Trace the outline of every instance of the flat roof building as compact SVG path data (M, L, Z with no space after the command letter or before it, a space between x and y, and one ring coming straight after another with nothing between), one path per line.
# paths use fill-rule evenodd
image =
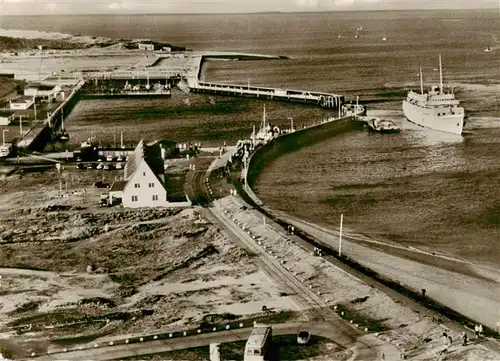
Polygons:
M54 98L62 91L61 87L58 85L36 84L30 84L24 91L24 95L48 100L50 102Z
M9 125L14 118L15 114L15 112L9 111L0 111L0 125Z
M154 44L148 43L140 43L139 42L138 47L140 50L154 51L155 49L155 48Z
M20 96L18 97L13 99L9 101L10 107L10 109L17 110L26 110L30 108L34 103L35 101L35 97L31 96Z

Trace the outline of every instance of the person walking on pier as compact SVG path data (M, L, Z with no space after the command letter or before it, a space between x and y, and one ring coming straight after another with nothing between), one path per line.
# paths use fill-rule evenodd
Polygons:
M481 323L478 327L478 336L481 337L482 337L483 331L483 327Z
M474 329L475 337L476 342L479 336L479 325L475 325Z
M467 345L468 340L466 332L464 332L466 331L462 332L461 341L462 339L462 345L465 346Z

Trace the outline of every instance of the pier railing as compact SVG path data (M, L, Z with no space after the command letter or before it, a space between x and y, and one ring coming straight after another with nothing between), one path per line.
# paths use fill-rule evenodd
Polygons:
M196 57L196 62L187 77L187 85L192 92L198 92L219 94L235 96L243 96L261 98L275 100L279 100L309 103L315 103L322 107L329 108L340 108L344 101L344 96L336 94L293 89L262 87L217 83L200 81L199 76L203 62L203 56Z

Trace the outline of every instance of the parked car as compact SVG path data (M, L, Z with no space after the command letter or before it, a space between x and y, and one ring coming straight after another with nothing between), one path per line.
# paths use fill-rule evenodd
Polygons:
M108 155L106 158L106 161L111 162L115 159L114 158L112 155Z
M300 345L305 345L309 343L311 336L310 332L306 331L299 331L297 335L297 343Z
M98 160L99 162L106 161L106 157L102 155L100 155L99 157L98 155Z
M86 168L90 170L95 168L94 164L90 163L88 164L87 164Z
M100 170L103 169L104 166L103 163L98 163L96 167L96 169Z
M116 165L116 169L119 170L119 169L123 169L123 164L121 163L117 163Z
M110 185L109 184L102 181L98 181L94 183L94 187L97 188L109 188Z
M107 164L106 164L101 168L104 170L109 170L110 168L111 167Z
M121 155L117 157L117 161L120 162L124 161L123 160L123 155L122 157Z
M76 169L81 170L85 169L85 166L81 163L77 163L76 168Z
M82 162L82 158L81 157L77 157L76 160L78 162Z

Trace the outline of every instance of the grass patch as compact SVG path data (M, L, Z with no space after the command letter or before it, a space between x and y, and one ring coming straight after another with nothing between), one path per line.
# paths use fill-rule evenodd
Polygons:
M16 314L29 312L38 310L38 309L42 302L40 301L32 301L24 303L18 307L14 310L9 313L10 315L14 315Z
M300 316L297 312L289 310L277 311L279 312L268 311L264 313L255 315L253 317L241 318L238 316L230 313L216 314L209 314L204 316L199 327L203 329L209 329L216 327L219 329L228 325L232 326L237 325L242 321L246 324L250 324L254 322L268 324L285 323L295 319Z
M364 315L348 306L340 303L335 311L344 319L350 321L354 324L357 324L364 328L368 328L369 332L381 332L389 330L383 323L389 318L376 320ZM359 298L352 301L353 304L364 302ZM333 305L331 308L334 309Z

